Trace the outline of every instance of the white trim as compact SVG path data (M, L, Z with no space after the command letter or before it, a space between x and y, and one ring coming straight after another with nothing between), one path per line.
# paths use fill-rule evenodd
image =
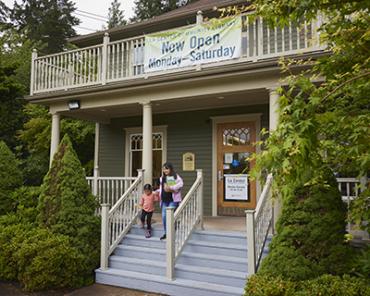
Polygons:
M130 176L131 169L130 168L131 166L130 161L130 146L129 148L130 142L130 136L133 134L142 134L142 127L132 127L128 128L124 128L125 136L125 176ZM162 159L163 164L167 161L167 125L162 125L158 126L153 126L153 133L162 133L163 137Z
M217 216L217 124L221 123L234 122L247 121L251 121L255 122L256 130L256 142L260 141L261 119L263 113L253 113L249 114L243 114L223 116L209 117L212 121L212 216ZM259 182L256 182L256 194L258 197L261 190ZM257 144L256 151L259 154L261 148Z

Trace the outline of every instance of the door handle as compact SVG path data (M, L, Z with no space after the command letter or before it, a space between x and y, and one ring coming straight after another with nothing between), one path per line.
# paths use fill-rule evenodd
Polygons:
M218 170L218 181L222 181L223 179L223 174L221 170Z

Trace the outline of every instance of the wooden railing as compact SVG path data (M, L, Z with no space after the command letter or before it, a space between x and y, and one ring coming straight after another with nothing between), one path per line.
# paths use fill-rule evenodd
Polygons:
M111 209L109 204L102 204L101 218L101 269L108 269L108 258L122 239L127 233L136 220L140 212L138 205L143 189L143 170L139 170L138 177L124 193L117 202L113 205Z
M246 210L247 243L248 257L248 275L250 276L256 272L260 262L267 237L269 232L273 232L274 222L274 217L272 195L272 184L273 178L270 173L267 177L263 190L259 199L255 210Z
M167 262L166 273L167 277L172 280L174 279L174 268L176 260L181 253L182 250L194 229L198 225L203 229L203 179L202 170L197 170L197 178L174 214L175 209L170 207L166 208L166 235L167 233L166 248Z
M102 44L90 47L39 57L35 51L32 56L31 77L30 95L49 91L66 90L73 88L95 85L139 77L164 74L162 72L144 73L145 36L139 36L134 38L110 42L108 34L106 32ZM242 15L242 56L238 59L229 60L229 63L251 62L276 57L315 51L324 49L320 45L317 29L320 25L320 19L312 23L304 21L298 24L291 23L283 28L271 28L260 18L252 18L247 15ZM207 64L207 67L217 67L219 63Z
M90 187L92 193L98 198L99 204L109 204L112 206L116 204L116 203L124 193L132 184L136 179L136 177L86 177L88 183ZM100 208L97 213L100 214Z

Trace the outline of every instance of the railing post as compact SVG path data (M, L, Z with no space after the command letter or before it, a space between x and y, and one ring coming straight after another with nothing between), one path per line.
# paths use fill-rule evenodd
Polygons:
M255 210L247 210L245 211L246 215L246 219L247 237L247 256L248 262L247 260L248 268L248 276L250 276L256 273L256 258L255 253L256 255L255 248L255 217L254 219L255 214Z
M102 67L101 80L102 85L106 85L107 75L108 55L108 45L110 40L109 35L110 34L106 33L105 32L103 40L102 55Z
M108 219L109 211L109 204L102 204L101 207L102 207L101 218L101 256L100 263L101 267L100 268L105 271L108 267L108 253L109 233Z
M137 170L138 174L138 178L141 178L141 183L137 186L139 186L139 199L140 197L141 196L143 192L144 180L144 175L145 169L139 169Z
M198 11L196 17L196 24L199 25L203 23L203 15L202 11Z
M37 60L38 54L36 49L33 49L31 57L31 76L30 81L31 79L30 88L30 95L32 96L34 94L35 86L35 69L36 71L35 62L36 58Z
M166 264L166 275L168 279L173 280L174 280L174 275L175 255L175 237L174 216L174 212L175 208L173 207L167 207L166 210Z
M201 178L201 183L200 181L198 200L197 198L199 213L199 225L202 230L204 229L203 220L203 176L202 169L197 169L197 178Z

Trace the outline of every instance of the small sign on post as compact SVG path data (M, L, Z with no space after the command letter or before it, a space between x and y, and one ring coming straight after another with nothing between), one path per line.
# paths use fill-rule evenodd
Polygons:
M184 153L182 158L183 160L183 171L194 171L195 169L195 154L190 152L186 152L188 153Z

